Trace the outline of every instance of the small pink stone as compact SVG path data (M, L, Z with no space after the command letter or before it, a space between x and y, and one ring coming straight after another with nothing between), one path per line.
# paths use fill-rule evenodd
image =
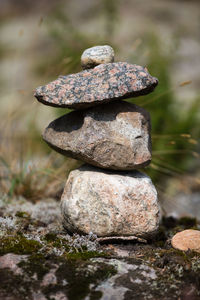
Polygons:
M200 231L191 229L187 229L189 230L185 230L174 235L171 241L172 246L176 249L185 251L190 250L192 250L200 253Z

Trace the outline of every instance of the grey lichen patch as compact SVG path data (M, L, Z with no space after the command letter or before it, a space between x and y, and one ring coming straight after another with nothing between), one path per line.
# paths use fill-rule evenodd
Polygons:
M97 286L96 291L100 291L106 295L110 300L113 296L113 299L123 299L127 292L135 291L133 290L138 290L138 286L142 285L143 289L140 292L138 296L145 296L145 287L148 288L152 284L152 280L155 280L157 277L155 270L147 265L139 262L138 260L132 259L127 259L126 261L122 260L114 259L110 259L107 264L114 266L117 271L116 274L111 277L105 282L105 281L101 284ZM104 261L101 259L93 259L93 262Z
M89 252L90 258L95 252L95 258L98 253L103 252L99 249L99 245L96 240L96 236L92 234L92 233L86 236L82 236L75 234L71 236L64 231L61 222L60 211L58 202L52 199L41 201L35 204L33 204L25 200L17 202L18 200L13 199L13 202L6 202L0 206L0 212L2 216L0 219L0 238L2 242L0 246L0 253L5 254L10 252L18 254L31 254L40 250L41 253L52 254L59 256L76 253L85 253Z

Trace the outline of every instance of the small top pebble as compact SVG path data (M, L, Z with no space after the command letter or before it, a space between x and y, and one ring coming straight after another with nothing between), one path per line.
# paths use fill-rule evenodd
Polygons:
M83 69L87 69L92 68L100 64L109 63L114 62L114 51L112 47L108 45L104 45L102 46L96 46L86 49L83 53L81 57L81 65Z
M200 253L200 231L191 229L187 229L189 230L185 230L174 235L171 242L172 246L176 249L185 251L190 250L192 250Z

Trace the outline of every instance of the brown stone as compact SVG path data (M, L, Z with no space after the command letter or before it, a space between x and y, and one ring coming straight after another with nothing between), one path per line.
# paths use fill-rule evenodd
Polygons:
M55 150L67 156L78 159L96 166L104 168L120 170L130 170L144 167L150 163L151 159L150 119L149 113L136 105L121 101L114 102L85 110L72 112L61 117L52 122L46 129L43 135L44 140Z
M92 69L84 70L84 71L66 76L61 76L56 80L46 85L37 88L34 95L38 100L44 104L52 106L73 108L78 109L96 105L115 100L127 98L147 94L154 90L158 82L156 78L151 76L148 72L146 68L136 65L129 64L124 62L120 62L116 63L108 63L99 65Z
M148 176L137 171L127 172L113 172L103 170L89 166L84 166L71 172L67 181L61 200L61 211L63 215L63 223L65 228L71 233L76 232L82 234L88 234L92 232L98 236L131 236L148 237L155 233L158 228L159 220L159 210L157 198L157 193L155 188Z
M191 229L187 229L189 230L185 230L174 235L171 242L172 246L176 249L183 250L183 251L192 250L200 253L200 231Z

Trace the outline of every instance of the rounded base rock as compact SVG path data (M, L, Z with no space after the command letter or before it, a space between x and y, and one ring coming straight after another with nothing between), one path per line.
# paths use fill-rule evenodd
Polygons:
M157 231L159 224L159 207L157 199L157 192L151 180L148 176L137 171L125 172L117 172L107 171L86 165L71 172L67 181L61 200L61 209L63 217L63 226L71 233L89 234L91 232L101 237L108 236L130 236L149 237Z

